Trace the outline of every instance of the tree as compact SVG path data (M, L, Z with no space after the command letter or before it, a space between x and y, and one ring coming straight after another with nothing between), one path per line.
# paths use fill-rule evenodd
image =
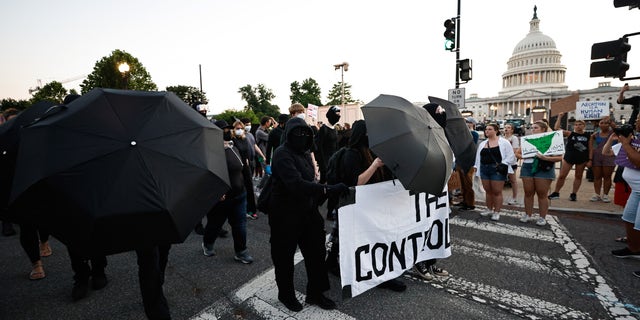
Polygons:
M208 104L208 99L206 98L206 94L195 87L191 86L177 85L179 86L170 86L166 87L166 91L169 91L174 93L186 103L190 106L192 106L195 104Z
M7 98L0 100L0 111L2 111L6 110L10 108L14 108L19 110L23 110L30 106L32 103L28 100L17 100L10 98Z
M260 84L255 88L248 84L239 89L238 93L240 93L243 100L247 102L245 109L247 111L252 110L255 114L259 118L265 115L270 116L275 118L280 114L280 110L278 106L271 103L271 100L275 98L275 96L271 90L267 88L262 84Z
M215 116L215 120L225 120L228 124L232 125L236 121L241 119L246 118L250 119L253 124L259 123L259 119L262 117L258 117L252 110L245 110L241 111L229 109Z
M328 100L327 105L342 105L342 88L341 86L342 82L337 82L339 83L334 84L327 97ZM347 104L356 102L351 96L351 85L344 83L344 103Z
M67 95L67 90L63 87L62 83L55 81L51 81L53 82L48 83L34 93L31 99L31 103L35 103L39 101L46 100L60 104L64 99Z
M86 79L80 84L82 95L97 87L104 88L126 89L146 91L153 91L157 90L156 84L152 82L151 77L139 60L128 53L124 51L116 49L109 55L96 62L92 73L88 75ZM118 69L119 65L125 62L129 65L129 71L123 75Z
M302 104L304 106L308 106L308 104L311 104L319 106L322 105L321 100L321 90L317 82L312 78L307 78L301 85L296 81L292 82L290 86L291 90L290 100L292 104L297 102Z

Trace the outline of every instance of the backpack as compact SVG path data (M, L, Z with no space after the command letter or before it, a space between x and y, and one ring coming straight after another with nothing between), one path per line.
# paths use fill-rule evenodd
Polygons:
M265 214L269 214L271 206L270 206L272 194L273 187L274 181L273 183L274 178L270 175L265 175L263 179L267 179L259 195L257 200L256 207L259 211Z
M327 166L327 183L332 184L343 182L344 178L344 173L342 169L343 155L348 151L348 147L342 147L338 150L333 154L332 154L328 161Z

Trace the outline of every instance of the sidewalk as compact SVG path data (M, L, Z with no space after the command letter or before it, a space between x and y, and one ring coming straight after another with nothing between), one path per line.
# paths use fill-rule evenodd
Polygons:
M609 193L611 203L605 203L601 201L591 203L590 198L595 194L593 183L588 181L586 177L586 169L583 175L582 183L577 193L577 201L570 201L569 196L571 192L574 180L575 171L572 169L566 179L563 187L560 191L560 199L554 200L550 200L550 210L557 211L592 213L618 216L622 215L623 207L614 204L613 202L615 187L614 183ZM505 186L503 191L504 207L514 209L523 208L523 202L524 194L522 186L522 181L519 177L520 171L519 167L516 174L518 185L518 200L520 204L515 206L510 206L505 204L512 198L512 191L511 187ZM550 194L554 190L559 174L559 169L556 169L556 179L551 183ZM476 201L484 205L485 199L476 196ZM534 208L537 208L537 196L534 200Z

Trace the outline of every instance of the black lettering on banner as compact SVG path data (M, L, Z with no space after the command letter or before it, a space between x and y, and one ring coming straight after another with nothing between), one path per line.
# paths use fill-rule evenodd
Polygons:
M405 251L405 245L406 239L402 239L402 240L400 248L399 250L397 244L395 241L391 243L391 248L389 254L389 259L388 264L389 262L389 271L392 272L394 271L394 258L399 262L402 269L406 269L406 263L405 258L406 260L404 249Z
M378 277L384 274L385 273L386 265L386 261L385 257L387 256L388 248L389 247L385 244L381 243L376 243L373 247L371 252L372 264L373 270L376 276ZM382 249L382 259L378 259L376 253L378 249ZM380 269L378 267L378 262L379 262L383 263Z
M444 223L445 229L445 237L444 235L445 243L445 248L449 248L451 245L449 234L449 224L448 222L449 218L446 218L445 221L445 225Z
M443 242L443 231L444 227L442 222L439 220L435 220L431 228L430 234L428 238L427 239L427 245L429 249L435 249L441 247ZM432 243L434 228L436 227L438 228L437 233L437 242L434 244Z
M361 273L360 274L362 268L361 257L362 253L366 254L369 253L369 245L363 245L365 246L358 247L355 252L355 261L356 277L356 281L360 282L363 281L372 279L372 272L368 271L364 277Z
M415 193L417 194L413 194L414 198L414 202L416 215L416 222L420 222L421 220L420 200L420 193Z
M413 253L413 263L411 264L415 264L417 260L419 250L418 249L418 243L417 238L421 236L422 233L421 232L417 232L417 233L412 234L407 237L411 242ZM420 249L421 252L422 248L423 246L424 248L424 243L423 245Z

